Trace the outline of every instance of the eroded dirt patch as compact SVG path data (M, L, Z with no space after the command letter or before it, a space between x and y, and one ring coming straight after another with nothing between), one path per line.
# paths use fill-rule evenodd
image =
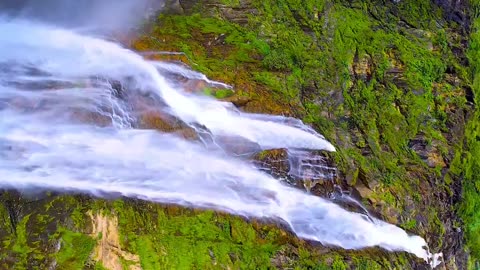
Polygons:
M112 270L120 270L124 269L123 266L122 261L126 261L128 265L128 270L141 270L140 261L139 256L122 250L119 239L118 222L118 218L114 216L111 217L103 215L99 213L94 214L91 212L88 213L92 220L93 229L92 233L94 237L101 236L94 250L93 260L99 262L106 268Z

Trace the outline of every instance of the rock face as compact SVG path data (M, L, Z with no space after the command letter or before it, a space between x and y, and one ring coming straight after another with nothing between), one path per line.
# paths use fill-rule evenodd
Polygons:
M457 23L462 27L463 27L467 30L469 26L470 22L469 6L466 1L454 0L434 0L433 2L437 5L443 8L445 18L449 21L453 21Z
M202 11L204 15L219 15L228 20L236 23L243 24L248 23L248 16L254 15L258 13L257 9L253 5L251 0L226 1L216 0L196 1L186 0L179 0L174 2L174 6L181 6L181 11L187 14L191 14L194 12Z
M466 206L459 207L466 190L461 187L469 177L464 171L475 171L466 167L469 148L464 141L478 141L476 133L468 130L475 127L475 87L471 68L474 58L468 56L467 46L473 9L466 1L446 0L418 1L350 1L168 0L153 29L131 45L136 49L184 52L182 60L212 78L234 86L235 93L227 98L244 111L290 115L302 118L335 145L338 151L330 154L318 153L324 163L335 170L319 170L327 177L321 178L316 170L303 170L298 186L320 196L338 199L338 203L355 211L364 210L342 199L344 195L357 200L373 215L395 224L426 239L432 252L442 252L445 258L439 269L467 269L469 257L464 240L471 241L472 231L459 216ZM4 192L1 196L0 238L4 244L0 251L0 268L93 269L97 267L137 269L186 268L212 268L249 269L274 267L282 269L428 269L427 265L408 254L387 252L377 249L346 251L323 247L294 238L287 229L212 212L164 206L123 199L108 201L76 196L48 194L27 197L14 192ZM226 150L253 158L258 166L280 179L292 182L292 165L285 150L260 151L257 146L230 138L221 138ZM179 134L194 139L192 130L154 110L142 116L140 126ZM84 248L69 249L73 242ZM141 106L149 100L137 100L136 105ZM320 164L310 160L304 164L311 166Z
M289 1L280 3L273 1L226 2L206 1L178 1L183 10L181 16L165 16L160 19L166 26L176 28L169 21L181 20L194 29L181 33L194 37L188 43L192 58L206 67L217 59L226 59L223 69L205 69L207 75L221 79L234 86L238 92L230 100L246 100L236 105L246 111L290 114L303 118L333 142L340 151L331 156L338 170L335 185L365 204L368 209L380 217L426 238L434 252L444 252L446 265L460 269L466 268L467 254L460 247L464 245L460 219L455 212L461 197L461 174L451 170L456 156L461 155L457 146L462 143L465 126L469 119L466 113L472 109L472 91L467 74L466 47L470 22L469 6L463 1L378 1L307 2L300 4ZM260 163L267 164L272 174L288 180L285 170L290 170L281 149L257 156ZM256 9L247 19L240 14L230 17L225 12L230 8ZM172 32L160 31L155 34L183 45L185 40ZM327 187L319 187L318 195L336 194ZM281 104L279 108L272 107L270 103ZM170 48L171 43L160 48Z
M290 151L286 149L275 149L273 150L266 150L256 153L253 157L254 164L260 169L280 180L305 191L327 198L332 197L335 191L335 187L337 178L337 169L332 165L333 161L323 153L319 153L314 151L304 151L300 150Z

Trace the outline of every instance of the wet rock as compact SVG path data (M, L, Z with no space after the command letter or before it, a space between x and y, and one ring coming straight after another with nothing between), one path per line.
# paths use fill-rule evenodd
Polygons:
M139 116L139 128L150 129L154 129L162 131L168 133L173 133L178 135L184 138L194 140L198 139L197 132L192 127L188 126L182 122L166 114L161 112L157 112L153 111L153 112L144 113Z
M304 182L303 187L312 194L325 198L327 198L331 197L335 190L335 183L332 181L312 181L306 180L308 181ZM309 182L314 182L311 184L307 183Z
M186 92L193 93L200 93L209 87L208 83L202 80L188 80L183 84L183 88Z
M337 175L337 171L330 156L322 152L312 151L307 151L289 150L290 170L289 174L299 183L297 185L301 184L308 192L324 197L329 197L334 191Z
M273 150L265 150L260 152L253 157L254 163L258 167L268 173L277 178L286 180L291 178L288 174L290 170L290 165L288 159L288 153L286 149L275 149Z
M143 129L154 129L168 133L174 133L179 135L184 138L193 140L198 139L195 129L168 113L161 108L168 108L158 97L146 95L138 94L128 97L129 103L132 108L132 113L137 120L136 123L137 127Z
M279 149L267 150L260 152L253 157L254 163L258 167L276 178L286 181L290 184L313 194L324 197L328 197L333 193L335 184L336 173L336 169L328 156L320 152Z
M79 109L72 109L69 115L72 121L78 121L79 123L83 123L94 124L94 125L102 127L111 126L112 124L113 119L111 117L95 112L87 111Z
M224 100L230 102L233 104L237 107L243 107L247 105L252 99L253 98L246 96L234 95L230 97Z
M261 146L257 143L253 142L241 137L231 136L216 136L213 139L213 144L221 147L225 151L232 154L240 156L250 156L261 151Z

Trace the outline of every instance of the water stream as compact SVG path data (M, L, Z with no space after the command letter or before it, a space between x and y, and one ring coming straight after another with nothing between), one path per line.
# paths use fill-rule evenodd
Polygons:
M192 129L210 135L213 143L217 138L226 137L255 145L259 150L285 148L290 152L312 150L336 151L334 147L319 134L298 120L280 116L250 114L239 111L231 104L186 91L165 78L162 72L180 72L175 65L149 60L119 45L97 37L25 20L9 20L0 18L0 188L42 189L83 192L98 196L110 193L162 203L171 203L218 210L249 217L278 219L288 224L299 237L349 249L377 246L393 251L407 251L428 261L431 256L426 249L426 242L419 236L410 235L400 228L363 214L350 212L329 201L284 184L251 164L205 140L190 140L156 130L138 128L140 106L146 107L179 120ZM224 87L230 86L209 80L202 74L192 71L180 71L185 75ZM302 174L298 170L311 164L299 164L294 174Z

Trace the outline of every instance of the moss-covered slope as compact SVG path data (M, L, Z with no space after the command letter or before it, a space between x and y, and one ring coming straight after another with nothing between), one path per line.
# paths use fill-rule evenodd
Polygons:
M332 155L341 173L338 181L385 219L426 238L434 252L445 252L447 260L459 255L464 262L462 223L456 214L461 191L461 181L464 169L461 159L464 152L464 127L473 108L472 79L466 55L469 27L467 6L454 6L444 1L283 1L206 1L196 4L192 1L179 1L180 10L175 10L177 14L161 15L150 32L133 45L138 49L172 50L185 52L192 66L212 77L233 84L238 92L228 99L247 111L292 114L311 124L337 146L338 152ZM250 11L246 15L237 10Z
M330 156L339 170L338 184L362 201L376 215L426 239L432 251L445 253L445 269L467 269L479 258L480 220L477 209L480 202L478 178L480 151L478 140L480 115L477 110L479 42L478 29L478 3L460 3L453 1L397 1L265 0L195 0L166 1L167 9L153 22L148 23L131 46L138 50L158 50L184 52L184 57L168 56L163 59L183 61L214 79L223 81L236 87L234 93L204 89L205 93L230 101L245 111L291 115L304 119L336 145L338 151ZM426 265L408 254L387 252L380 250L346 251L323 247L294 238L290 233L275 226L222 214L120 199L108 201L83 197L50 195L29 199L14 193L2 194L2 210L0 262L5 269L45 269L52 266L61 269L103 269L118 266L124 269L264 269L273 268L298 269L425 269Z

